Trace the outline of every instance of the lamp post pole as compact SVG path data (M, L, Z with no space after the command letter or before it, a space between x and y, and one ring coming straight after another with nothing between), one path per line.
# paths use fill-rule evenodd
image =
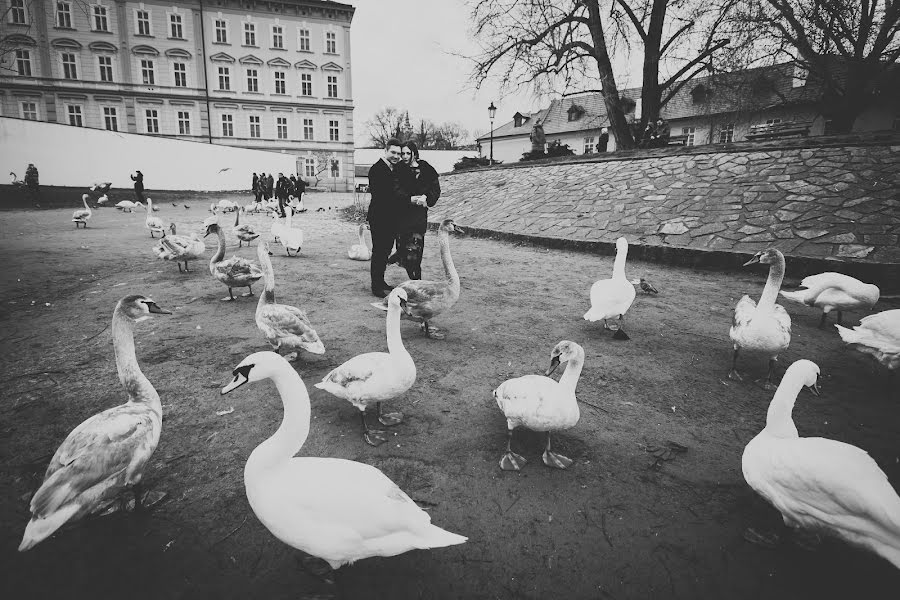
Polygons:
M488 108L490 124L490 157L489 159L490 165L493 165L493 125L496 112L496 108L492 101Z

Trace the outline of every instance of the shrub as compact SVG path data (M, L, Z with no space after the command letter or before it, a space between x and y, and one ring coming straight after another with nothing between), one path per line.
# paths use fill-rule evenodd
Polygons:
M454 171L457 171L475 168L490 165L490 159L487 157L464 157L454 164ZM503 161L496 160L492 161L494 165L502 164Z

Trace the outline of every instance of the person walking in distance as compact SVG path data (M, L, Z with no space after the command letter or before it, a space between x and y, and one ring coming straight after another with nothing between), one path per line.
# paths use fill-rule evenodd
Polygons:
M137 170L134 174L130 176L134 183L134 189L136 200L136 202L143 204L144 201L143 190L144 192L143 175L141 171Z
M25 187L27 198L34 208L40 208L39 172L33 163L29 163L25 173L23 182Z
M392 288L386 283L384 278L388 257L394 244L398 228L398 221L410 202L411 175L408 167L401 162L401 142L395 138L390 138L385 145L385 154L369 170L368 174L371 198L368 210L367 217L370 227L373 244L370 266L371 290L374 295L381 298L385 297Z

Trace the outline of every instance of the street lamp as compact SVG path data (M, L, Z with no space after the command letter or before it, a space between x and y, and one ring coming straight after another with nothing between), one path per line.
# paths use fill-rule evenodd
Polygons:
M493 126L497 108L494 105L492 101L488 109L491 130L490 128L490 165L493 165Z

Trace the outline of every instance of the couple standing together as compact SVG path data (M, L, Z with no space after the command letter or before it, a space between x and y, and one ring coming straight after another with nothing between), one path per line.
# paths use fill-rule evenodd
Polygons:
M436 204L441 192L437 172L431 165L419 158L418 148L413 141L401 142L395 138L390 138L385 145L385 155L369 169L369 190L371 197L367 218L370 226L373 246L370 269L372 294L384 298L393 289L384 279L387 264L396 263L405 268L410 279L421 279L421 264L424 248L424 238L427 227L427 210ZM396 250L392 256L391 251L396 243Z

